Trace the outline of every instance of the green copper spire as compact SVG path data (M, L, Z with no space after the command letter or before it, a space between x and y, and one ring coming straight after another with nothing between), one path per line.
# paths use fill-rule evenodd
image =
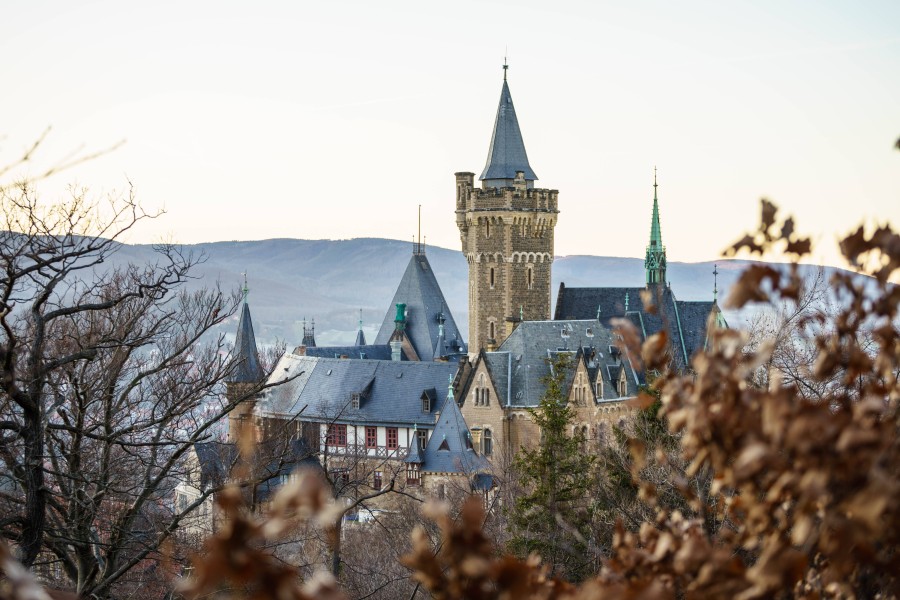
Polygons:
M646 282L648 286L659 284L665 285L666 279L666 261L665 248L662 243L658 202L656 168L654 167L654 192L650 238L650 242L647 247L645 260Z

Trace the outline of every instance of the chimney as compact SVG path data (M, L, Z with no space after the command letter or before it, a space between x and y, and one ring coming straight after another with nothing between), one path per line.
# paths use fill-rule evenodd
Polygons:
M390 342L391 354L391 361L400 361L402 354L402 342L399 340L394 340Z

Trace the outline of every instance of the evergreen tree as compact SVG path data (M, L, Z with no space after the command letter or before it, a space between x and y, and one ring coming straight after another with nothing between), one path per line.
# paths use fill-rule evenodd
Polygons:
M571 433L575 412L567 403L565 389L570 363L568 354L559 354L550 362L551 372L541 382L547 387L538 408L531 410L532 418L541 431L541 443L536 449L523 448L515 458L513 468L524 491L515 500L510 516L511 539L509 543L510 551L523 557L535 552L551 567L554 574L578 581L597 570L589 538L591 516L588 492L592 486L594 457L585 451L585 439L582 433Z

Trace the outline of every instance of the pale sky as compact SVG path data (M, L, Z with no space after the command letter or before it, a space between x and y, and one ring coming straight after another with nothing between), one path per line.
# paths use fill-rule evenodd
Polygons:
M134 232L128 241L202 241L292 238L413 237L419 203L428 244L460 248L454 220L454 172L483 169L501 87L503 56L508 53L510 87L537 185L560 190L556 253L642 257L649 233L653 166L658 166L662 230L670 261L707 261L757 221L758 199L764 195L795 215L800 229L820 239L819 260L834 264L833 239L860 221L900 223L900 152L891 149L900 134L900 1L788 2L426 2L49 2L6 2L0 10L0 165L11 160L50 124L54 129L37 161L44 166L81 146L96 150L125 138L124 148L43 185L42 193L51 199L73 180L98 194L124 189L129 179L147 207L164 207L168 215Z

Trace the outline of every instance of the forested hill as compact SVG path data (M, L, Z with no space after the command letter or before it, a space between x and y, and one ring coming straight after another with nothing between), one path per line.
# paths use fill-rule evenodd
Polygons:
M361 307L366 337L372 341L412 252L411 242L374 238L360 238L348 240L312 240L284 239L220 242L185 246L185 250L205 254L207 259L195 272L198 278L191 286L214 285L218 282L225 290L240 287L243 272L247 272L250 291L249 299L258 342L269 343L281 338L290 346L298 344L302 336L301 321L315 318L318 344L349 344L353 341ZM569 286L641 286L644 281L643 259L578 255L557 257L554 263L552 296L554 304L560 281ZM466 262L460 251L428 246L426 253L456 320L465 332L468 315ZM668 277L677 298L684 300L711 300L713 287L713 263L685 263L669 262ZM149 245L124 245L111 262L118 264L125 262L146 263L152 260L153 248ZM718 261L720 299L735 279L744 261Z

